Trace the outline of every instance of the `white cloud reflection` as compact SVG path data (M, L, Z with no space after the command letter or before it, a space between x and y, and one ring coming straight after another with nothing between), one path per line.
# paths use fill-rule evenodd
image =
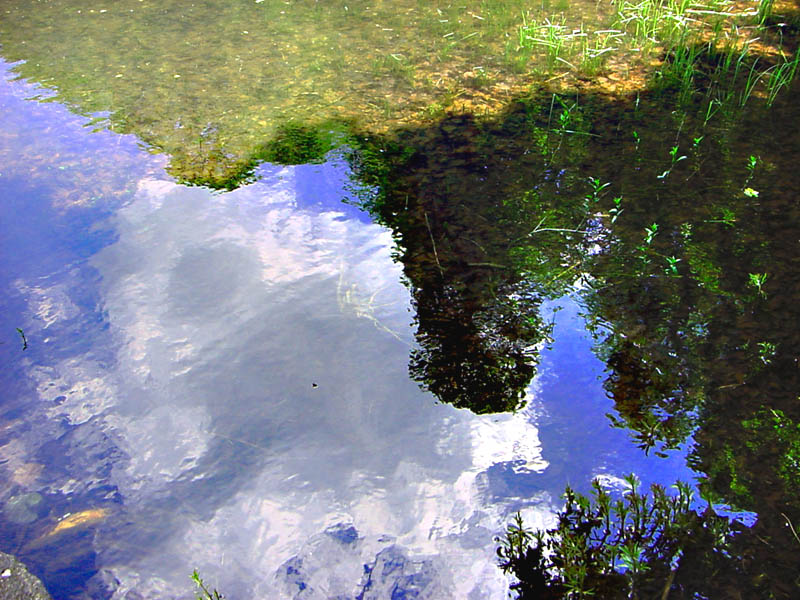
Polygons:
M220 195L156 180L142 182L136 198L113 218L118 239L91 259L101 278L101 297L115 352L112 365L87 357L66 359L37 373L43 398L54 382L66 399L48 411L76 426L100 428L121 451L106 476L121 494L123 506L97 533L98 585L115 590L113 598L192 598L188 576L194 567L230 598L380 598L393 584L419 590L424 598L506 598L506 582L494 564L493 536L517 507L535 507L534 525L549 515L548 498L506 501L486 490L486 470L502 463L518 472L544 471L537 431L526 414L478 416L438 404L407 377L408 351L413 342L409 294L400 282L401 268L391 260L391 235L381 227L321 206L306 191L299 197L296 168L277 170L262 183ZM70 308L67 300L50 301L37 310L44 323ZM364 565L384 565L365 575Z

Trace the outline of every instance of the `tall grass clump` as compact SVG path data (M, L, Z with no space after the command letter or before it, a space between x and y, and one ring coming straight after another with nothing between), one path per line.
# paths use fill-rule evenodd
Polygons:
M760 0L757 13L757 21L760 26L763 26L772 15L774 0Z
M563 17L560 23L555 19L551 21L549 17L541 21L523 19L523 23L518 30L518 48L532 52L537 51L545 57L547 71L553 71L560 63L573 67L564 57L575 36L563 23Z
M791 60L782 54L783 62L771 68L768 73L767 84L767 106L771 106L774 102L779 92L783 89L789 86L796 76L798 68L798 63L800 63L800 51L799 49Z

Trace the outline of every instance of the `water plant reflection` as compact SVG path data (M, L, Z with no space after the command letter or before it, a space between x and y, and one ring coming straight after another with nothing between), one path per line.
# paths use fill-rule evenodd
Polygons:
M738 597L744 575L731 558L736 533L742 530L742 525L716 514L710 504L700 512L693 508L693 493L690 485L679 482L674 493L654 484L649 493L641 491L637 478L632 474L626 478L627 488L621 498L615 498L596 480L589 498L568 487L565 494L565 506L558 516L557 526L544 532L526 529L519 514L499 540L498 556L503 570L516 576L519 581L511 586L523 598L535 599L586 598L620 599L627 598L655 598Z

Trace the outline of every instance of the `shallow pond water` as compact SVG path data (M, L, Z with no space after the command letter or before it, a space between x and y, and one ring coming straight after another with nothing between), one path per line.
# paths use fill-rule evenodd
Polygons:
M736 70L727 89L714 52L697 59L691 87L662 78L645 89L633 64L603 74L605 92L595 94L572 72L578 91L519 92L542 78L550 53L519 40L567 28L613 22L612 8L575 5L555 30L543 18L569 6L522 12L519 2L482 3L479 7L438 3L179 3L121 2L90 8L67 1L5 4L0 35L2 62L0 157L3 394L0 400L0 550L20 556L58 598L193 598L192 569L230 598L506 598L509 582L496 565L496 538L518 510L532 528L552 525L566 485L585 491L594 477L618 493L632 471L646 484L694 480L704 496L748 525L733 552L738 566L696 586L746 585L790 599L795 589L800 421L797 346L798 139L785 125L799 121L791 77L772 99L772 78L789 59L759 56L770 67L751 89ZM674 597L694 592L678 576ZM797 25L773 25L789 41Z
M5 152L23 158L3 170L5 311L4 376L5 548L27 558L56 596L191 597L190 572L196 567L231 597L292 597L306 587L322 598L334 595L380 597L389 589L423 590L428 597L504 597L506 582L494 564L493 538L516 509L543 523L551 516L565 481L584 482L599 474L612 482L634 467L648 479L667 481L685 473L678 459L663 465L644 458L623 432L609 429L602 414L610 408L599 379L602 370L572 303L558 314L554 347L543 355L539 378L530 384L526 409L514 415L479 415L438 403L407 377L408 353L414 342L408 290L402 283L390 233L354 206L342 203L347 165L335 159L320 166L261 167L261 181L225 195L175 184L158 171L162 163L138 149L133 139L93 133L58 105L23 101L31 87L5 81L1 98L15 124L8 123ZM93 200L79 198L85 179L106 190ZM86 519L58 532L59 519L84 512ZM21 352L14 328L23 329L29 347ZM389 575L374 566L390 562L395 568Z

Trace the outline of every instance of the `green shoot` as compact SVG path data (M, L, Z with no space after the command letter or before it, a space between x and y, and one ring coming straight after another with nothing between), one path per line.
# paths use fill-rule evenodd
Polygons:
M768 277L768 273L749 273L749 285L753 286L761 297L766 298L767 296L766 292L764 291L763 287Z
M200 590L197 596L197 600L224 600L224 596L215 589L212 591L209 590L196 570L194 570L191 576L191 578Z

